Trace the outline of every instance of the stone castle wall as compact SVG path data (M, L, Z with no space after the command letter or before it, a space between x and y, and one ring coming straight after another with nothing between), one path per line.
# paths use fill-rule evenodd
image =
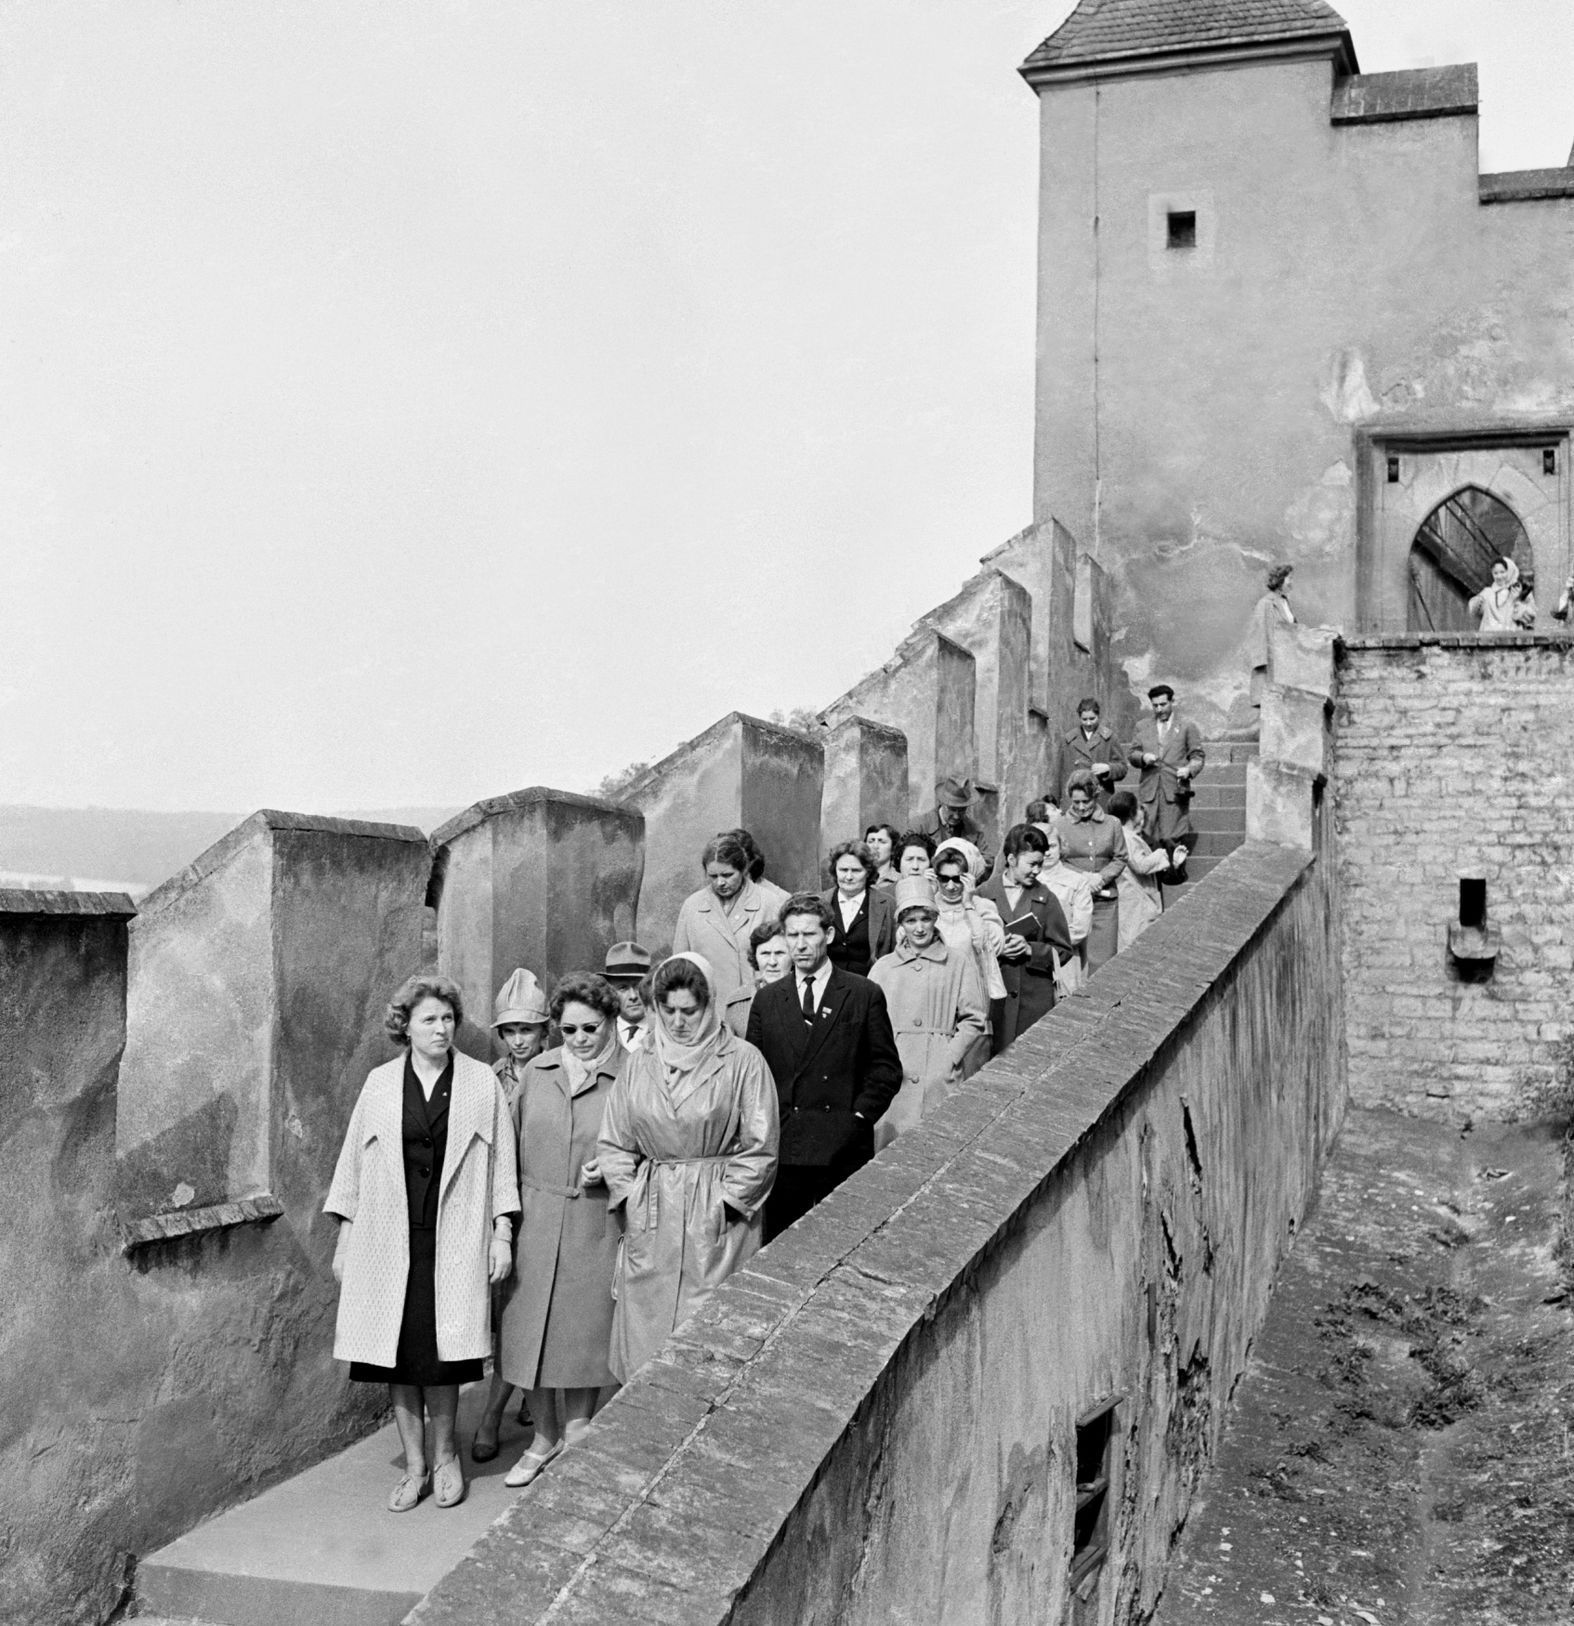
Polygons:
M619 803L539 788L486 799L434 832L266 810L253 815L150 895L135 918L128 900L16 893L0 913L6 1109L26 1156L0 1205L0 1279L17 1312L5 1333L13 1374L0 1441L0 1526L15 1537L0 1553L0 1620L97 1622L116 1605L132 1558L332 1451L376 1422L382 1399L333 1360L332 1229L320 1211L353 1101L369 1069L394 1053L380 1025L387 996L412 970L434 968L458 980L468 1008L460 1048L489 1060L491 996L514 965L528 965L549 985L567 970L599 966L610 943L633 935L663 949L683 898L701 884L699 851L718 829L743 824L762 842L771 877L790 887L818 886L827 843L931 806L935 771L993 775L985 815L1017 817L1040 786L1046 707L1064 723L1099 648L1083 623L1106 622L1095 571L1077 577L1071 536L1058 527L1024 531L857 691L873 696L867 713L839 702L827 727L804 733L733 713L650 769Z
M1161 1591L1169 1552L1215 1447L1280 1262L1309 1204L1344 1106L1335 922L1326 863L1310 851L1253 844L1230 857L1140 941L728 1281L596 1419L588 1439L515 1505L410 1617L412 1626L467 1626L493 1618L761 1623L1068 1619L1079 1421L1115 1404L1108 1558L1082 1585L1093 1597L1087 1619L1147 1619Z
M1574 1031L1574 649L1567 639L1525 636L1484 640L1454 637L1348 640L1339 654L1336 803L1349 1049L1354 1099L1447 1120L1533 1116L1574 1104L1569 1038ZM1448 954L1448 927L1458 917L1460 875L1486 878L1487 921L1502 937L1491 976L1473 981Z

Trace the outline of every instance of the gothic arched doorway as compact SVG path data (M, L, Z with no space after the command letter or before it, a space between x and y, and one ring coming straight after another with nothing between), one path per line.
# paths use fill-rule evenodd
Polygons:
M1522 574L1533 571L1532 549L1525 527L1508 504L1477 486L1465 486L1437 505L1421 524L1415 536L1409 558L1408 628L1412 632L1470 632L1477 625L1467 609L1468 599L1490 583L1492 562L1501 555L1515 562Z

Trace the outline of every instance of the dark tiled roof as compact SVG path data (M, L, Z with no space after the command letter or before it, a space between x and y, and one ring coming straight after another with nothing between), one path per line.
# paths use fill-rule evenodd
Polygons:
M1334 89L1331 120L1335 123L1378 122L1476 112L1478 105L1477 69L1475 63L1345 77Z
M1296 38L1348 34L1344 20L1323 0L1082 0L1065 22L1029 56L1022 69L1053 68L1211 47L1289 41Z

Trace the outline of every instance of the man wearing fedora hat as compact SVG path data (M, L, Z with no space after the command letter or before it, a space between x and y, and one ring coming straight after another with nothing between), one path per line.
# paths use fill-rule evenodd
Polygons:
M987 879L993 870L994 859L984 846L982 829L971 811L981 799L971 777L959 779L953 775L938 780L935 796L936 807L913 827L930 837L936 844L952 838L962 838L972 843L984 856L985 866L981 879Z
M643 984L652 967L652 955L635 941L625 941L612 945L605 957L604 975L618 993L621 1007L617 1022L619 1041L626 1050L635 1051L647 1048L651 1041L651 1020L643 995Z
M1162 845L1173 857L1176 846L1191 847L1195 837L1189 816L1193 785L1206 763L1201 735L1196 725L1176 712L1174 689L1161 681L1147 691L1154 715L1142 722L1128 753L1130 762L1142 770L1137 795L1144 817L1146 839L1155 847Z

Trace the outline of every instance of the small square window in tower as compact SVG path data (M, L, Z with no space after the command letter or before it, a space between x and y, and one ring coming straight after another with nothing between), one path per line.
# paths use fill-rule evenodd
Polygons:
M1197 216L1194 210L1181 211L1168 211L1167 216L1167 248L1172 249L1191 249L1197 246Z

